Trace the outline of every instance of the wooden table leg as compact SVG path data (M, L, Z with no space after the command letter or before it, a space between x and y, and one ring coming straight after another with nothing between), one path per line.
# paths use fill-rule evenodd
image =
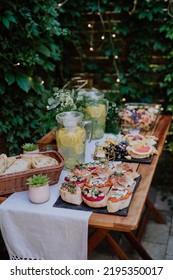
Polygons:
M106 238L106 239L111 246L111 247L113 250L121 260L127 260L128 258L124 251L123 250L113 238L109 233L109 230L103 229L96 229L90 236L88 242L88 254L92 253L92 252L103 239Z
M113 238L108 232L106 235L107 242L108 241L111 246L111 247L116 254L119 258L119 259L123 260L127 260L129 259L127 255L125 253L120 246Z
M109 232L109 230L105 229L97 229L89 236L88 245L88 254L92 253L92 252L97 246L106 236L107 232Z
M161 214L155 207L151 201L147 198L145 204L146 207L145 208L141 223L137 232L135 235L139 241L141 241L147 224L149 215L152 213L158 223L162 224L166 224L166 220Z
M126 260L130 259L128 257L120 246L113 238L109 233L109 230L103 229L96 229L91 235L89 238L88 243L88 254L92 253L92 252L102 240L106 237L107 240L113 250L121 260ZM136 250L142 258L148 260L152 259L151 257L132 232L123 232L126 237Z
M139 254L144 260L150 260L152 259L148 252L145 249L141 244L139 241L132 232L124 232L124 234L129 241L133 246Z
M158 223L162 224L166 224L166 220L160 212L156 209L151 201L147 198L145 203L147 207L148 207L150 211L153 215Z
M147 206L146 209L144 211L142 219L138 229L135 235L139 241L141 241L143 237L145 230L148 220L148 219L150 212L149 208Z

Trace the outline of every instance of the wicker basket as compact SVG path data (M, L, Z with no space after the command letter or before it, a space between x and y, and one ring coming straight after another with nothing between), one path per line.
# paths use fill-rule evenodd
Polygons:
M36 168L29 170L21 172L12 173L10 174L0 175L0 195L4 195L9 194L16 192L23 191L28 189L28 187L26 184L26 179L31 176L35 174L35 175L40 173L49 176L50 180L50 185L52 185L58 182L59 180L60 175L65 163L63 158L58 152L54 151L49 151L47 152L42 152L41 154L53 157L54 158L59 162L59 165L55 166L40 168Z

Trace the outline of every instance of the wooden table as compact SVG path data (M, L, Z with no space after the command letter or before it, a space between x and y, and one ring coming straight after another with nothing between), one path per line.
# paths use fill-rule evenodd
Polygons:
M124 234L143 259L151 259L151 257L145 249L140 242L146 225L148 216L151 212L154 216L158 223L166 223L165 219L154 206L147 196L148 196L149 191L156 167L163 148L166 137L172 120L172 116L161 116L152 131L148 131L147 134L155 135L159 139L157 148L159 155L154 155L151 164L133 164L138 173L142 175L142 178L138 187L133 197L129 210L128 215L124 217L108 214L92 213L92 214L89 220L89 227L94 229L93 233L89 236L88 245L88 253L90 254L103 239L106 238L112 249L113 249L120 259L128 259L127 255L120 244L111 235L112 231L120 232ZM55 139L55 129L43 137L39 142L40 146L47 147L45 146L50 145L50 141ZM0 201L0 203L4 200L3 196ZM55 145L54 141L52 145Z
M89 221L89 226L96 229L93 233L89 238L88 245L88 251L90 254L105 237L113 249L120 259L128 259L128 257L121 246L118 243L111 235L111 231L118 231L123 233L133 246L138 252L143 259L151 259L151 257L145 249L140 242L142 237L147 220L148 214L152 213L157 221L157 222L162 223L166 223L165 219L154 206L152 202L147 197L155 170L164 145L165 139L167 135L171 122L172 118L171 116L161 116L152 131L148 131L147 134L151 135L155 135L159 139L157 149L159 154L154 156L151 164L133 164L136 169L138 173L142 175L142 178L138 187L133 197L129 210L128 215L124 217L120 216L95 213L92 214ZM137 229L137 234L133 232ZM143 218L141 222L141 217ZM141 224L139 227L139 222Z

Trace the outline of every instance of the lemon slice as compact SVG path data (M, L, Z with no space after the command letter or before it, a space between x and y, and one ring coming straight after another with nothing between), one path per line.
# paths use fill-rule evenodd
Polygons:
M99 106L98 106L101 113L101 114L105 116L106 114L106 106L103 104L99 104Z
M59 137L59 139L60 141L63 146L67 147L74 146L76 141L76 139L75 134L69 133L65 133L63 134Z
M65 132L64 128L61 129L56 132L56 138L58 138L58 139L62 137L62 136Z
M104 134L104 130L101 128L99 128L95 130L94 133L94 137L100 139L98 138L102 138Z
M82 143L78 144L76 144L75 147L75 152L78 154L83 154L85 150L85 145Z
M102 113L102 108L97 106L89 106L87 107L87 111L91 116L93 118L97 118L101 117Z
M83 142L85 142L86 138L86 133L85 129L81 128L81 129L77 131L76 138L77 141L76 142L77 144Z

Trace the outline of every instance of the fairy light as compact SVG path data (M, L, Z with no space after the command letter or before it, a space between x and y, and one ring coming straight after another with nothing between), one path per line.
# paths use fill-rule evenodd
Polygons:
M20 65L19 61L18 63L12 65L15 66L19 66Z
M118 77L116 80L117 83L120 83L120 79Z
M100 17L101 25L102 23L103 33L100 38L102 39L100 40L105 40L105 34L106 30L105 29L105 25L101 11L100 2L100 0L97 0L98 8L98 12L95 13ZM87 24L87 25L89 29L92 29L90 41L89 46L89 51L92 52L94 51L93 42L94 37L93 39L94 33L93 35L94 24L90 23ZM113 56L113 65L114 65L117 76L116 82L119 83L120 83L119 72L116 61L118 59L118 55L114 55L116 56ZM114 49L112 37L113 38L117 37L115 33L112 34L110 34L110 39L112 47L112 49ZM57 4L58 8L60 8L70 0L65 0L62 2ZM133 11L129 12L129 14L132 14L136 8L137 0L134 0L134 7ZM40 84L44 85L44 81L40 81L42 82ZM20 63L18 63L14 66L16 66L20 65ZM173 0L168 0L172 3ZM49 107L50 106L47 106L47 110Z
M88 28L93 28L93 26L90 22L88 25Z
M58 8L60 8L70 0L66 0L60 3L58 3Z
M43 85L45 83L43 79L40 84Z

